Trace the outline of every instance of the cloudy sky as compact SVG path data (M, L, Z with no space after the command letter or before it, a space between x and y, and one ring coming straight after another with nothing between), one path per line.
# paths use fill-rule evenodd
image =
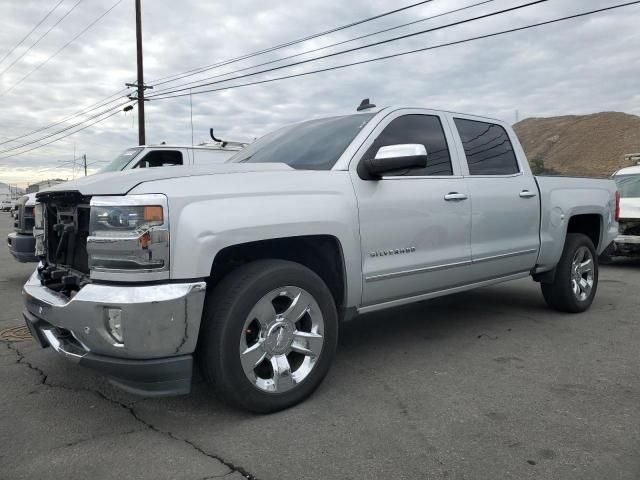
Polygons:
M248 140L285 124L316 116L352 112L364 96L379 106L397 104L454 110L498 117L514 122L516 109L521 118L612 111L640 114L640 61L640 4L544 27L309 76L192 96L194 142L207 140L210 126L225 139ZM0 169L0 182L20 184L51 177L72 178L72 169L56 167L84 153L95 168L137 142L137 111L123 112L67 138L21 155L7 156L58 138L56 134L39 142L35 141L98 113L102 108L35 135L6 141L67 117L122 90L125 83L135 81L136 72L134 0L124 0L90 29L35 72L23 78L118 1L114 0L64 0L45 22L0 65L0 123ZM142 0L145 80L151 86L157 79L268 48L417 2L413 0L294 1L288 0L250 1ZM551 0L517 11L306 64L212 86L216 88L357 61L476 36L621 3L626 0ZM156 87L150 94L191 81L242 69L477 3L481 0L433 0L419 6L360 25ZM190 102L189 96L147 102L147 143L191 143ZM0 58L4 57L60 0L0 0ZM276 66L446 24L526 3L531 0L493 0L474 8L428 20L403 28L269 65ZM27 48L71 9L68 15L20 59ZM27 142L31 145L6 152Z

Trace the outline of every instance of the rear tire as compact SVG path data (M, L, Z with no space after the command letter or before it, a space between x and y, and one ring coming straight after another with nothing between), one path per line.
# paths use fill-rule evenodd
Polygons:
M567 235L561 258L556 267L555 277L553 283L541 283L542 293L547 304L554 309L565 312L574 313L582 312L588 309L592 303L597 290L598 280L598 257L592 242L585 234L569 233Z
M316 389L326 375L335 356L338 331L338 317L334 300L328 288L318 275L303 265L284 260L258 260L242 266L228 274L213 291L207 294L198 349L198 359L205 380L214 385L219 396L233 406L259 413L267 413L285 409L302 401Z

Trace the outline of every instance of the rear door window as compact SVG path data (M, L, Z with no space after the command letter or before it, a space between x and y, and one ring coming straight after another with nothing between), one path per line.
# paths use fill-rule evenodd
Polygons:
M456 118L454 120L463 145L470 175L507 175L519 173L520 169L509 137L505 129L499 125L479 121Z

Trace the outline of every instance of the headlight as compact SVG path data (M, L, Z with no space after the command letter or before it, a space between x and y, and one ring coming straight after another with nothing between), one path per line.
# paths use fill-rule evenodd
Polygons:
M169 231L167 198L163 195L155 194L115 197L92 197L90 204L89 236L87 240L88 261L92 278L110 280L147 280L168 278L169 266ZM122 273L136 274L135 278L123 278Z

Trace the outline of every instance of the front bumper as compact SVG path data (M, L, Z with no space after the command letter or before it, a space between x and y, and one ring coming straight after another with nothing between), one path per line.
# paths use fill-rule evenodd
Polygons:
M204 302L206 283L202 281L197 282L138 286L87 284L72 299L41 285L37 270L23 287L25 320L33 335L44 347L49 346L66 358L106 374L114 384L134 393L149 395L161 395L189 393L192 368L192 355L196 346ZM107 308L121 309L123 343L116 341L108 330Z
M19 234L16 232L11 232L7 238L7 245L10 252L16 260L23 263L32 262L37 262L38 258L35 254L35 238L31 235Z

